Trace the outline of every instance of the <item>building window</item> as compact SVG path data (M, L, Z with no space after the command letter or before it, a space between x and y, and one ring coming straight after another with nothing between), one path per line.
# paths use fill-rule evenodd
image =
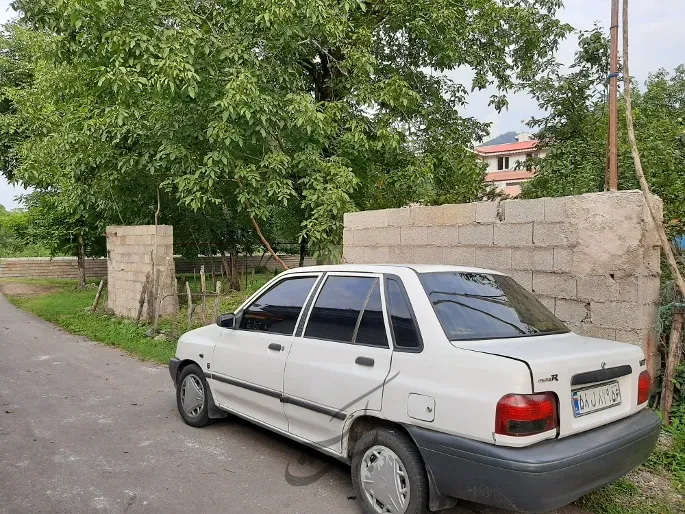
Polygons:
M498 170L508 170L509 168L509 157L499 157L498 160Z

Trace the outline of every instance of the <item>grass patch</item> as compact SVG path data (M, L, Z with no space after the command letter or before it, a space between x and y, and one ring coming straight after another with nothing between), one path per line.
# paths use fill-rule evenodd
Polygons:
M75 279L44 279L1 279L0 283L19 283L56 288L52 291L37 295L9 294L8 299L16 306L59 326L70 333L87 337L91 340L124 350L142 359L164 364L176 353L176 337L187 330L187 311L185 295L180 293L181 312L173 318L160 320L160 329L167 333L168 340L158 341L146 335L150 328L148 324L142 323L138 326L131 320L100 312L93 314L87 311L94 299L99 280L89 281L86 291L77 291ZM249 280L247 289L243 291L231 291L221 296L218 313L232 312L248 297L273 277L273 274L256 274L253 280ZM194 293L193 301L196 307L192 328L196 328L202 325L201 317L200 296ZM206 315L207 323L213 323L214 297L208 294L206 304ZM179 278L179 289L184 282ZM195 292L199 291L199 281Z

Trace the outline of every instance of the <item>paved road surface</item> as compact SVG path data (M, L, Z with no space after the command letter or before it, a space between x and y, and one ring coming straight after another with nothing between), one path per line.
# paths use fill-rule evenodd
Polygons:
M277 435L232 418L198 430L184 425L176 411L173 389L167 369L136 360L118 351L62 332L46 322L13 308L0 294L0 513L163 512L298 513L357 514L347 467ZM477 505L461 504L449 514L503 513ZM320 480L297 486L293 478L285 479L288 466L293 477L321 474ZM564 514L581 513L575 508L566 508Z

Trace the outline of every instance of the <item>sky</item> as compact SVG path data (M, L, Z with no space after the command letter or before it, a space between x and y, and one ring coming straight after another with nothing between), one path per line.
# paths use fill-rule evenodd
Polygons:
M685 2L681 0L633 0L630 4L630 29L631 73L641 82L645 80L650 72L663 67L670 70L685 62L685 56L682 50L685 46ZM509 131L526 131L525 121L540 113L535 102L523 92L509 97L510 103L508 110L498 113L487 105L493 90L485 90L471 94L463 115L473 116L482 121L492 122L491 137ZM590 30L596 21L608 30L610 17L610 0L565 0L565 6L558 16L561 20L580 30ZM0 175L0 203L9 209L19 206L13 197L24 192L23 188L10 186ZM576 39L572 36L560 45L558 59L565 64L571 64L576 47ZM9 6L11 0L0 0L0 25L13 17L14 13ZM452 78L470 86L471 70L461 69L447 74Z

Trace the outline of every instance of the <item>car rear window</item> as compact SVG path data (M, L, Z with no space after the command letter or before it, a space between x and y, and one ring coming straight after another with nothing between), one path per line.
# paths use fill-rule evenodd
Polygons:
M496 274L456 272L421 273L419 277L445 333L450 340L467 340L521 337L568 332L567 327L530 293L509 277Z

